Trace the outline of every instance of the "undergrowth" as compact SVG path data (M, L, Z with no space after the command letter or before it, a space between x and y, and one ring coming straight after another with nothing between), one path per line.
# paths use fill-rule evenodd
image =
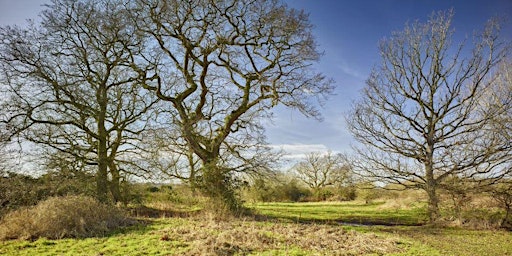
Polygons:
M35 206L22 208L11 212L4 216L0 223L0 240L15 239L22 239L31 240L42 237L50 239L71 238L80 238L96 236L102 236L120 227L132 224L134 221L129 219L121 210L109 205L101 204L91 197L81 196L69 196L65 197L53 197L41 202Z

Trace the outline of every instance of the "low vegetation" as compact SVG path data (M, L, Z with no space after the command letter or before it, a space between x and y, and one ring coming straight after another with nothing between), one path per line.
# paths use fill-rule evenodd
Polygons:
M30 240L40 238L56 239L67 238L80 238L104 235L120 227L134 223L126 217L121 210L99 203L93 198L81 196L69 196L67 197L53 197L41 202L35 206L22 208L11 212L4 216L0 223L0 239L23 239Z
M260 203L251 205L254 215L241 218L219 218L210 212L197 212L191 215L175 216L168 218L138 218L136 224L98 233L96 236L84 238L64 238L55 240L46 238L30 240L8 240L1 242L0 254L5 255L508 255L512 254L512 233L502 230L474 230L458 227L443 227L427 225L415 226L411 220L417 218L422 221L426 219L426 215L414 207L393 210L389 208L382 214L383 209L390 206L382 202L367 204L363 202L307 203ZM349 224L339 222L345 218L360 218L369 221L379 220L384 215L394 213L396 218L411 225L379 225ZM172 205L159 204L161 212Z
M359 201L354 202L336 203L329 202L307 203L275 203L253 204L255 210L265 216L285 220L289 220L304 223L334 223L354 225L395 225L416 226L426 224L427 217L423 210L423 206L404 209L391 208L387 208L384 202L377 202L369 204Z
M508 255L512 254L512 234L499 226L506 216L506 207L490 193L474 193L467 191L463 194L443 193L440 207L443 220L433 225L428 223L425 194L418 190L397 191L361 186L355 186L348 188L358 197L350 201L341 201L335 196L326 201L321 201L298 181L290 178L279 181L250 184L240 193L247 209L242 216L235 216L210 210L208 197L183 185L127 184L126 188L128 204L117 206L99 203L90 197L77 195L61 196L45 188L45 183L37 179L27 179L20 176L14 180L38 185L45 194L15 191L21 187L11 186L12 192L24 196L24 201L5 201L11 210L1 218L0 231L0 254L5 255ZM330 187L334 193L338 193L335 187ZM73 190L68 190L67 194L74 194Z

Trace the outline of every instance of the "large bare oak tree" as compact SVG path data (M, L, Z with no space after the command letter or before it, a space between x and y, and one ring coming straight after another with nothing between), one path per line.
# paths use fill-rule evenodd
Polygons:
M439 204L438 190L443 187L443 182L450 177L471 177L475 179L500 178L503 174L500 167L510 155L510 143L493 131L492 119L504 109L494 109L498 112L487 111L482 100L494 81L492 74L496 66L506 55L508 47L499 40L499 24L491 20L480 35L475 36L472 47L454 43L454 31L451 27L453 13L449 11L436 13L425 23L416 22L405 26L403 31L396 32L381 42L380 47L382 62L371 72L361 98L354 106L347 119L351 132L362 146L356 149L361 158L355 165L358 170L366 176L382 182L402 184L405 188L414 188L426 191L428 198L428 214L430 221L436 221L439 217Z
M315 107L315 101L328 95L332 90L330 81L310 67L320 56L311 32L311 25L306 14L288 7L280 2L271 0L228 0L224 1L196 0L162 1L146 0L137 2L135 16L139 31L150 38L154 47L148 50L144 56L134 59L134 63L145 63L146 69L142 68L138 71L154 82L145 84L145 88L155 92L160 99L168 103L168 109L173 112L174 123L179 126L180 137L184 139L190 149L200 160L202 166L200 175L202 186L209 194L231 204L233 197L230 186L233 176L233 169L230 162L223 161L222 156L226 154L236 155L236 147L242 147L247 140L254 142L259 140L251 131L257 131L262 128L259 119L270 117L272 108L279 104L297 109L308 116L319 117L319 113Z

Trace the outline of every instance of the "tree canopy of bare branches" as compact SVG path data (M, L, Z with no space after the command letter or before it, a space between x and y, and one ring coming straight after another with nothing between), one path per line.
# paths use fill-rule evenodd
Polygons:
M358 171L368 177L381 181L401 184L405 187L417 188L426 191L428 198L428 215L431 221L435 221L439 218L438 200L438 189L443 186L443 181L449 177L461 177L477 179L496 179L503 176L500 168L510 155L510 144L499 133L495 133L492 123L493 117L502 115L506 108L496 108L491 112L481 102L494 81L493 73L499 63L507 54L509 47L499 40L499 24L491 19L481 34L475 37L471 48L453 42L454 32L451 26L453 11L434 13L426 23L417 22L406 25L403 31L393 33L391 37L383 40L380 45L382 62L371 72L361 98L347 117L350 131L362 146L356 149L361 161L354 163Z
M345 160L341 154L335 154L330 151L325 154L319 153L311 153L307 154L304 160L296 164L294 168L298 175L299 179L312 189L316 193L318 193L320 189L334 185L341 184L349 178L350 170Z
M71 156L85 164L97 166L96 174L98 200L107 201L109 188L115 201L120 200L119 183L122 164L134 164L128 156L136 152L136 146L140 133L145 127L145 115L158 100L139 86L139 73L130 67L133 54L141 50L142 39L133 35L135 29L127 15L127 11L119 1L84 1L54 0L41 15L42 20L40 24L33 24L27 28L13 27L0 27L0 62L3 91L7 91L10 98L2 107L5 115L3 122L12 135L18 135L31 142L53 149L56 155Z
M229 193L229 182L235 169L232 161L225 162L223 158L227 153L240 161L252 157L238 153L240 149L252 145L261 145L261 130L260 119L269 117L274 106L280 104L297 109L307 116L320 117L314 101L321 100L332 91L331 82L321 74L314 71L311 66L319 57L307 15L273 0L238 0L216 1L205 0L155 1L137 1L133 6L136 10L132 16L138 23L137 29L154 47L146 49L145 54L134 59L134 65L144 64L137 71L149 80L143 86L168 104L168 108L172 113L173 123L179 126L178 131L190 149L201 161L201 178L204 189L213 196L225 199L232 197Z

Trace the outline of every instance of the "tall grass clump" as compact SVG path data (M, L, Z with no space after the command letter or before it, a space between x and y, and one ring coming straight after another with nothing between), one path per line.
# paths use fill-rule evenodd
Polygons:
M131 224L132 220L128 219L121 210L113 206L102 204L90 197L82 196L68 196L64 197L53 197L41 202L35 206L23 208L13 211L4 216L0 223L0 240L15 239L36 239L42 237L50 239L71 238L80 238L96 236L101 236L119 227Z

